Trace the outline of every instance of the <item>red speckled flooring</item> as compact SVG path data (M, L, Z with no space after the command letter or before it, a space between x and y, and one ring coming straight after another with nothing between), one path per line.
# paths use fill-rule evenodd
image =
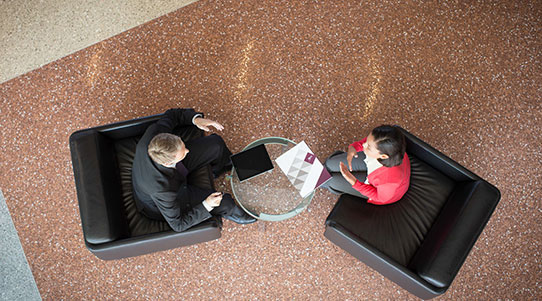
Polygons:
M542 14L540 1L503 1L488 3L424 3L416 1L325 2L321 1L200 1L0 85L0 184L43 299L337 299L414 299L410 294L329 242L323 235L324 221L338 197L319 189L306 212L283 222L241 226L225 221L221 239L206 243L112 262L100 261L85 248L81 229L67 137L76 130L163 112L169 107L193 107L225 125L222 135L234 153L256 139L267 136L281 136L297 141L305 140L321 159L367 134L372 127L384 123L399 124L498 187L502 193L502 200L448 292L441 299L541 299L541 179L540 175L542 122L541 93ZM222 177L216 186L231 190Z

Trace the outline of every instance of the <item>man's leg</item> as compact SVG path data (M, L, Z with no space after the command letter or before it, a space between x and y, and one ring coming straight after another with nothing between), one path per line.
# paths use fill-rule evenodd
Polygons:
M177 199L181 202L181 207L185 209L185 210L189 210L194 207L200 204L211 194L215 192L214 190L200 187L192 185L187 185L186 188L179 191Z
M212 135L203 137L188 141L185 143L189 152L182 162L189 172L190 172L204 165L210 164L215 175L218 175L224 171L230 163L231 152L226 145L223 139L219 135L213 134Z
M213 215L220 216L239 224L247 224L252 223L256 221L256 219L252 217L245 212L235 202L230 194L226 192L223 197L219 206L214 208L210 213Z
M239 224L247 224L255 222L257 220L250 216L239 207L236 204L231 195L226 193L224 194L220 205L212 209L210 213L215 216L220 216L230 220ZM216 192L213 190L200 188L196 186L188 185L183 194L178 197L181 199L181 206L183 209L188 211L192 208L202 203L211 193Z
M217 176L225 170L230 163L231 152L227 147L223 139L215 134L208 136L199 138L186 142L186 146L189 151L186 157L182 162L189 172L205 165L210 164L213 170L213 173ZM240 224L247 224L257 221L241 209L235 202L230 194L224 194L220 206L214 208L210 213L217 216L221 216ZM201 202L211 193L215 191L210 191L199 201Z
M237 206L231 195L226 193L227 194L224 194L221 202L219 206L212 209L210 213L213 215L218 216L222 216L222 217L230 215L233 213L235 207L237 207Z

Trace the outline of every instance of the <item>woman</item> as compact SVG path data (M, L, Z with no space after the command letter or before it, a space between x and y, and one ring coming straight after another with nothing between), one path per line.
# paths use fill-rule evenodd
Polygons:
M336 153L326 160L325 166L332 175L332 179L326 183L329 190L335 193L347 193L355 196L366 197L369 203L380 205L395 203L408 191L410 176L410 162L406 152L406 144L404 136L398 128L388 125L382 125L372 130L369 136L360 141L352 143L348 148L348 152Z

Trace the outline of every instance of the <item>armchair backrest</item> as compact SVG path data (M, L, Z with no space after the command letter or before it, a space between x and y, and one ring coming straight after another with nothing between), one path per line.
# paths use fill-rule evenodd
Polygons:
M420 159L434 168L438 170L450 178L457 182L472 180L481 180L479 177L440 152L428 144L399 126L395 126L402 131L405 136L407 145L407 153L413 154Z

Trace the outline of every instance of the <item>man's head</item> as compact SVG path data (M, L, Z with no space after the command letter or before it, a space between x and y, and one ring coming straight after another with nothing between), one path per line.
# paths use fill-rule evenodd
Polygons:
M153 138L150 142L148 148L148 153L153 161L166 167L174 167L180 161L185 158L189 151L185 146L181 138L175 135L167 133L160 133Z

